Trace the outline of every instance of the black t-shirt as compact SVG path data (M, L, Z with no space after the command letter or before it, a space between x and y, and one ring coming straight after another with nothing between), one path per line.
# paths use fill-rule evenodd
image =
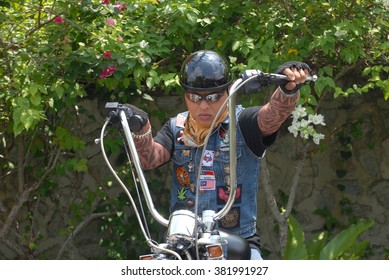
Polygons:
M259 106L255 106L253 107L249 107L243 110L239 116L238 121L239 126L242 133L245 141L247 145L250 149L256 156L261 157L266 149L268 147L273 144L276 138L277 132L269 136L263 137L258 126L257 119L258 114ZM174 136L169 124L170 122L169 120L155 136L154 140L162 145L169 151L172 156L173 150Z

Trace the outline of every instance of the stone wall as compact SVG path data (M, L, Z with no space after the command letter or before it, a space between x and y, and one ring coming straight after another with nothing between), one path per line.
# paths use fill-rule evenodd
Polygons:
M322 230L325 223L325 219L313 213L317 209L328 209L330 214L344 225L348 224L347 218L354 216L360 218L372 219L376 222L373 227L361 237L371 240L371 259L383 259L389 247L389 203L389 101L385 101L381 93L370 93L362 96L356 94L346 99L340 98L333 100L329 98L324 99L320 105L320 111L325 117L326 127L321 131L326 135L326 139L321 143L325 146L321 150L317 147L312 147L299 181L297 194L295 203L296 217L306 233L306 238L310 238L311 234ZM281 190L288 194L297 158L301 149L301 144L296 144L295 138L283 128L276 142L268 151L266 156L271 176L273 191ZM260 201L259 222L264 247L276 251L279 243L273 228L274 223L264 199L261 187L258 200ZM269 258L278 258L272 254Z

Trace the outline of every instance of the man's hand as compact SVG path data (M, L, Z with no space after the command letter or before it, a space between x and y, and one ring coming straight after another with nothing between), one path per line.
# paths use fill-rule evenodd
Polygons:
M127 117L129 121L130 128L135 132L139 132L146 124L148 121L148 115L146 112L139 108L133 105L129 104L122 105L130 109L132 113L132 114L127 115Z
M302 62L293 61L291 62L287 62L280 66L277 70L277 74L282 74L287 76L290 82L289 82L284 85L280 86L281 90L286 94L294 94L299 91L299 90L309 74L310 68L307 64Z

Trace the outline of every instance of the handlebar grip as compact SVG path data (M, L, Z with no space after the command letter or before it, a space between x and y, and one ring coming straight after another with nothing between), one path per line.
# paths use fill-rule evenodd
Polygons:
M131 131L135 132L139 132L143 127L143 118L139 115L132 115L132 116L128 118L129 128L130 126Z
M271 73L265 73L259 70L246 70L241 76L243 81L243 85L241 91L245 94L249 94L258 93L261 87L264 87L272 85L277 85L282 86L289 82L289 81L286 75ZM306 82L314 81L318 80L316 75L308 76L306 78Z
M272 84L283 85L290 81L288 80L286 75L277 74L269 73L264 73L265 75L269 75L269 77L272 82ZM305 83L308 82L315 82L317 79L317 75L308 75L306 78Z
M141 113L135 112L135 107L128 104L121 104L117 102L107 102L105 108L109 113L112 122L116 122L118 123L120 122L119 111L124 111L127 119L129 127L132 132L139 132L147 122L147 118L143 117Z

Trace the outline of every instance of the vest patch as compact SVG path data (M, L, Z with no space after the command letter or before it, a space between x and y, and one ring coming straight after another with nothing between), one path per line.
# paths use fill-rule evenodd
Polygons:
M210 170L203 170L200 175L200 190L215 190L216 186L215 174L214 171Z
M186 194L188 190L184 188L180 188L182 189L178 189L177 192L177 197L179 201L182 201L187 199L187 198Z
M220 205L224 205L227 201L229 197L230 191L230 187L224 186L218 186L217 189L217 204ZM241 202L242 190L241 184L240 183L237 187L235 199L234 203L239 203Z
M220 138L221 138L223 143L229 143L229 137L228 124L222 124L220 127L218 134Z
M186 119L186 115L185 115L181 113L177 115L177 117L176 126L180 127L184 127Z
M177 181L178 181L180 185L184 187L189 186L190 182L189 174L188 174L187 170L183 167L178 167L176 170L176 175Z
M228 229L232 229L239 228L240 226L240 207L233 207L228 214L221 219L219 221L219 226L222 228ZM221 209L217 210L220 211L220 210Z
M214 151L206 150L204 154L204 156L202 160L202 166L212 167L213 165L214 157L215 153Z

